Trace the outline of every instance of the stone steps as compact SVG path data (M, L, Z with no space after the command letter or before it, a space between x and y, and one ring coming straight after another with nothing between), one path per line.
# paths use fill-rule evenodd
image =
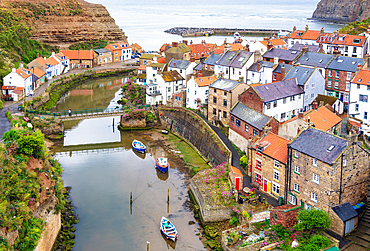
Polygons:
M356 229L356 230L368 235L370 235L370 228L366 226L363 226L361 223Z
M363 226L369 228L370 230L370 223L362 221L359 223L359 226Z
M353 235L349 235L345 237L347 238L345 239L347 239L365 248L370 248L370 244L369 242L357 237Z
M366 251L369 250L361 246L357 245L353 243L345 249L343 250L346 251Z
M368 242L370 242L370 235L365 233L363 233L359 231L355 231L357 230L353 231L350 235L352 235L364 240Z

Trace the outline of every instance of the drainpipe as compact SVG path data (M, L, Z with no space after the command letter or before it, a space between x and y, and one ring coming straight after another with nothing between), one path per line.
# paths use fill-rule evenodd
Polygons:
M288 152L286 168L285 173L285 184L286 182L285 191L285 200L288 201L288 191L290 191L291 175L291 165L292 159L291 161L292 155L292 149L289 145L288 147Z
M343 153L341 156L341 162L340 160L341 165L340 174L340 183L339 198L339 206L341 203L342 187L342 183L343 167Z

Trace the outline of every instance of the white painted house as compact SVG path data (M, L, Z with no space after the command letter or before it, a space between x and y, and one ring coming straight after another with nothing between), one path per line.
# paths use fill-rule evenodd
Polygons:
M197 100L200 100L199 104L208 104L209 91L209 87L213 82L217 80L216 76L209 76L207 77L202 77L196 78L192 77L187 83L186 100L186 107L189 108L195 109L199 108Z
M57 53L53 52L52 53L51 57L53 58L59 63L56 68L57 68L57 72L58 72L60 76L60 74L64 74L68 72L70 69L70 62L69 58L62 53L60 52L56 54Z
M248 68L247 73L247 84L252 84L259 83L263 84L270 83L273 81L273 71L276 66L273 62L270 62L259 60L258 61L254 63Z
M169 62L168 67L168 71L172 71L174 70L178 72L185 80L187 79L186 76L191 75L193 74L193 70L197 63L188 61L189 60L179 60L173 59Z
M13 98L14 101L17 101L24 95L28 96L32 91L32 76L33 76L30 70L21 67L18 69L13 68L11 72L3 78L3 85L2 90L3 94L9 97Z
M362 125L361 128L364 133L368 136L370 136L370 103L369 99L370 95L370 70L360 70L355 76L351 82L350 92L349 113L350 116L362 121Z

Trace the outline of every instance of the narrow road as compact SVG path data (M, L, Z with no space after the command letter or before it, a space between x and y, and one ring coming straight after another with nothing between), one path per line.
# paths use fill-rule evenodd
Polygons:
M13 113L18 113L18 106L24 101L22 100L17 102L11 101L3 101L3 109L0 110L0 140L6 131L10 130L10 123L4 113L9 110ZM32 100L35 97L43 95L47 87L54 81L72 74L79 74L92 69L82 68L75 68L66 73L62 75L57 76L54 78L49 80L43 84L37 89L36 89L33 97L28 96L25 100L28 101ZM130 69L131 67L124 65L134 63L137 61L135 59L131 59L124 62L117 62L95 67L92 70L110 69L120 69L118 68L126 69Z

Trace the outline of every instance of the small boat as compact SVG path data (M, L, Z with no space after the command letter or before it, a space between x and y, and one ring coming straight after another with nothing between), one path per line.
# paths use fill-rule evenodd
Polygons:
M169 165L168 158L161 157L157 157L156 159L156 163L155 166L158 170L162 172L166 172L168 169Z
M135 140L132 142L132 146L134 150L139 151L137 152L145 153L146 149L146 146L141 142L137 140Z
M171 241L176 241L178 235L177 231L175 227L167 218L163 217L162 218L160 224L160 229L164 236L168 239L173 240Z
M161 134L168 134L168 132L169 131L165 130L160 131L163 133Z

